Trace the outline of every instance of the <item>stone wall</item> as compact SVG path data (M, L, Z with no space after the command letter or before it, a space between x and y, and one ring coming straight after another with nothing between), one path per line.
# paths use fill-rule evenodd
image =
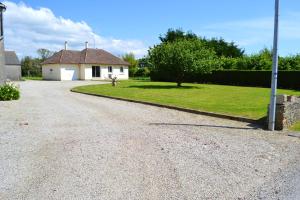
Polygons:
M3 37L2 39L0 35L0 85L4 83L6 79L5 68L5 64L4 49L4 44Z
M295 123L300 121L300 97L283 95L278 95L277 98L276 117L276 122L275 129L278 130L282 130L286 129L290 127Z

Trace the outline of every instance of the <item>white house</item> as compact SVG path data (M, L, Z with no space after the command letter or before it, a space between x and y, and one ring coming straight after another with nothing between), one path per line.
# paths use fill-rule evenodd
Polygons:
M7 79L14 81L20 81L22 77L21 76L21 65L19 60L15 52L13 51L5 51L5 74Z
M42 71L43 79L48 80L102 80L117 76L118 79L129 79L129 74L128 69L129 63L128 63L117 57L108 52L101 49L96 49L86 48L81 51L68 50L65 47L65 50L62 50L56 53L42 63Z

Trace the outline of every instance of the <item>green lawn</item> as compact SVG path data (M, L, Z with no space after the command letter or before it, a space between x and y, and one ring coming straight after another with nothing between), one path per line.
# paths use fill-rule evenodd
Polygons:
M139 100L143 101L175 106L179 107L212 112L226 114L254 119L259 119L267 115L267 106L269 101L270 89L264 88L244 87L202 84L183 84L183 87L177 88L175 83L156 82L144 81L130 80L120 82L117 87L113 87L109 84L84 86L77 87L73 89L74 91L105 95L115 97L119 97L134 100ZM300 97L300 91L288 90L279 90L278 92L282 94L299 95Z
M22 77L23 80L43 80L43 78L41 77L30 77L26 76L28 77Z

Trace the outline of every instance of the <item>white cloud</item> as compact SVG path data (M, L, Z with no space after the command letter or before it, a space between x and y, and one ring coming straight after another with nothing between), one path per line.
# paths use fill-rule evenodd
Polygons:
M69 41L69 47L73 49L83 49L85 41L89 42L91 47L101 48L109 51L117 55L131 52L135 53L137 57L143 56L147 51L147 49L142 41L134 40L125 40L103 37L95 33L91 27L85 21L77 22L62 17L55 16L51 10L47 8L43 8L35 9L23 3L18 3L18 4L8 1L3 2L8 7L4 15L5 37L5 45L6 49L15 50L20 56L31 55L35 55L36 50L40 48L46 48L53 51L57 51L63 48L64 41Z

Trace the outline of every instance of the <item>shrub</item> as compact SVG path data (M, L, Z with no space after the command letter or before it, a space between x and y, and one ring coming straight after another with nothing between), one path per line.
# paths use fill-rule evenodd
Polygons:
M122 57L124 61L128 62L130 64L129 67L129 75L130 77L134 77L136 72L137 72L138 62L138 60L136 60L135 55L132 53L128 53L130 54L126 54Z
M149 77L150 75L150 70L146 67L142 67L144 68L138 68L138 70L136 72L134 76L137 77Z
M11 83L7 83L1 86L0 87L0 101L5 101L16 100L20 98L20 93L18 87Z

